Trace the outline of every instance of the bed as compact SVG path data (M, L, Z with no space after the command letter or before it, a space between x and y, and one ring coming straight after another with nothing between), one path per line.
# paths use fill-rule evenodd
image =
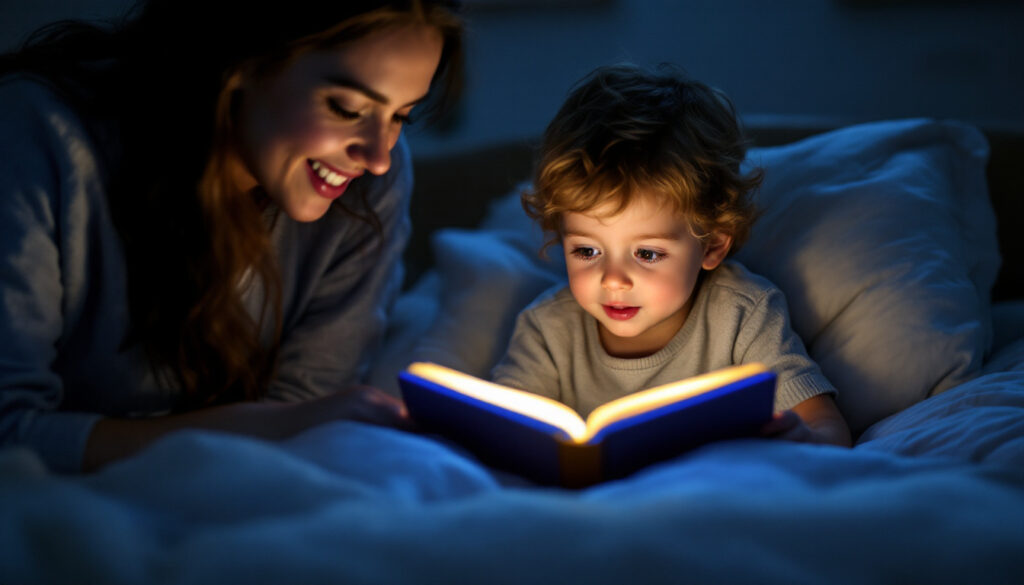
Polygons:
M750 161L766 168L766 180L757 197L765 212L738 259L775 281L786 294L794 326L840 393L839 403L858 439L852 450L747 438L707 445L627 477L581 490L543 487L478 462L471 453L443 439L345 421L323 425L279 444L196 430L170 435L135 457L85 477L55 476L27 449L0 450L0 582L7 583L786 583L1024 583L1024 256L1020 242L1022 135L947 121L917 119L874 122L831 129L789 124L754 126ZM529 144L515 142L448 156L416 159L417 189L408 279L370 380L394 392L396 373L412 360L431 360L483 376L501 353L516 312L538 293L561 281L558 253L536 255L542 237L522 213L515 196L531 164Z

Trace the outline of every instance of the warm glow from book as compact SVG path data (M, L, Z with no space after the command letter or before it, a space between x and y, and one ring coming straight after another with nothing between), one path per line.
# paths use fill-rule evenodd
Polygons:
M535 419L564 430L574 442L585 443L600 430L611 423L710 391L769 370L763 364L755 363L729 367L698 376L640 391L609 402L596 408L585 421L571 408L553 399L494 383L434 363L416 362L406 368L410 373L479 400Z

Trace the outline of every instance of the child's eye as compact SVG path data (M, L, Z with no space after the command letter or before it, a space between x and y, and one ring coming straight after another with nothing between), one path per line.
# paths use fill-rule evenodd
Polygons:
M342 107L338 101L332 98L328 98L327 101L328 109L341 118L347 120L354 120L359 118L360 114Z
M635 256L640 260L647 263L654 263L664 259L665 255L663 252L647 249L639 249L635 252Z
M597 257L600 253L595 248L589 247L581 247L575 247L571 253L573 256L582 260L591 260Z

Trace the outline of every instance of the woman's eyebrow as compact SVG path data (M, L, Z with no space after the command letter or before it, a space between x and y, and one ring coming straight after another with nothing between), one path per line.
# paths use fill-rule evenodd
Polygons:
M384 105L390 105L390 99L384 95L361 82L345 76L336 74L326 75L325 80L330 84L359 92L374 101ZM402 107L414 105L424 100L427 96L425 95L410 102Z

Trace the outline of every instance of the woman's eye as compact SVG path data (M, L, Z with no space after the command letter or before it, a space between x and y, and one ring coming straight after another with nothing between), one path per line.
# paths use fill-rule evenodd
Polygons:
M407 126L413 124L414 122L413 118L408 114L404 115L396 114L393 118L394 122L400 124Z
M360 114L342 107L335 99L329 98L327 101L328 108L335 114L341 118L348 120L354 120L359 118Z
M660 261L665 257L664 253L648 249L639 249L635 252L635 256L640 260L647 263L652 263Z
M582 260L591 260L597 257L599 253L595 248L587 247L575 247L571 253L573 256Z

